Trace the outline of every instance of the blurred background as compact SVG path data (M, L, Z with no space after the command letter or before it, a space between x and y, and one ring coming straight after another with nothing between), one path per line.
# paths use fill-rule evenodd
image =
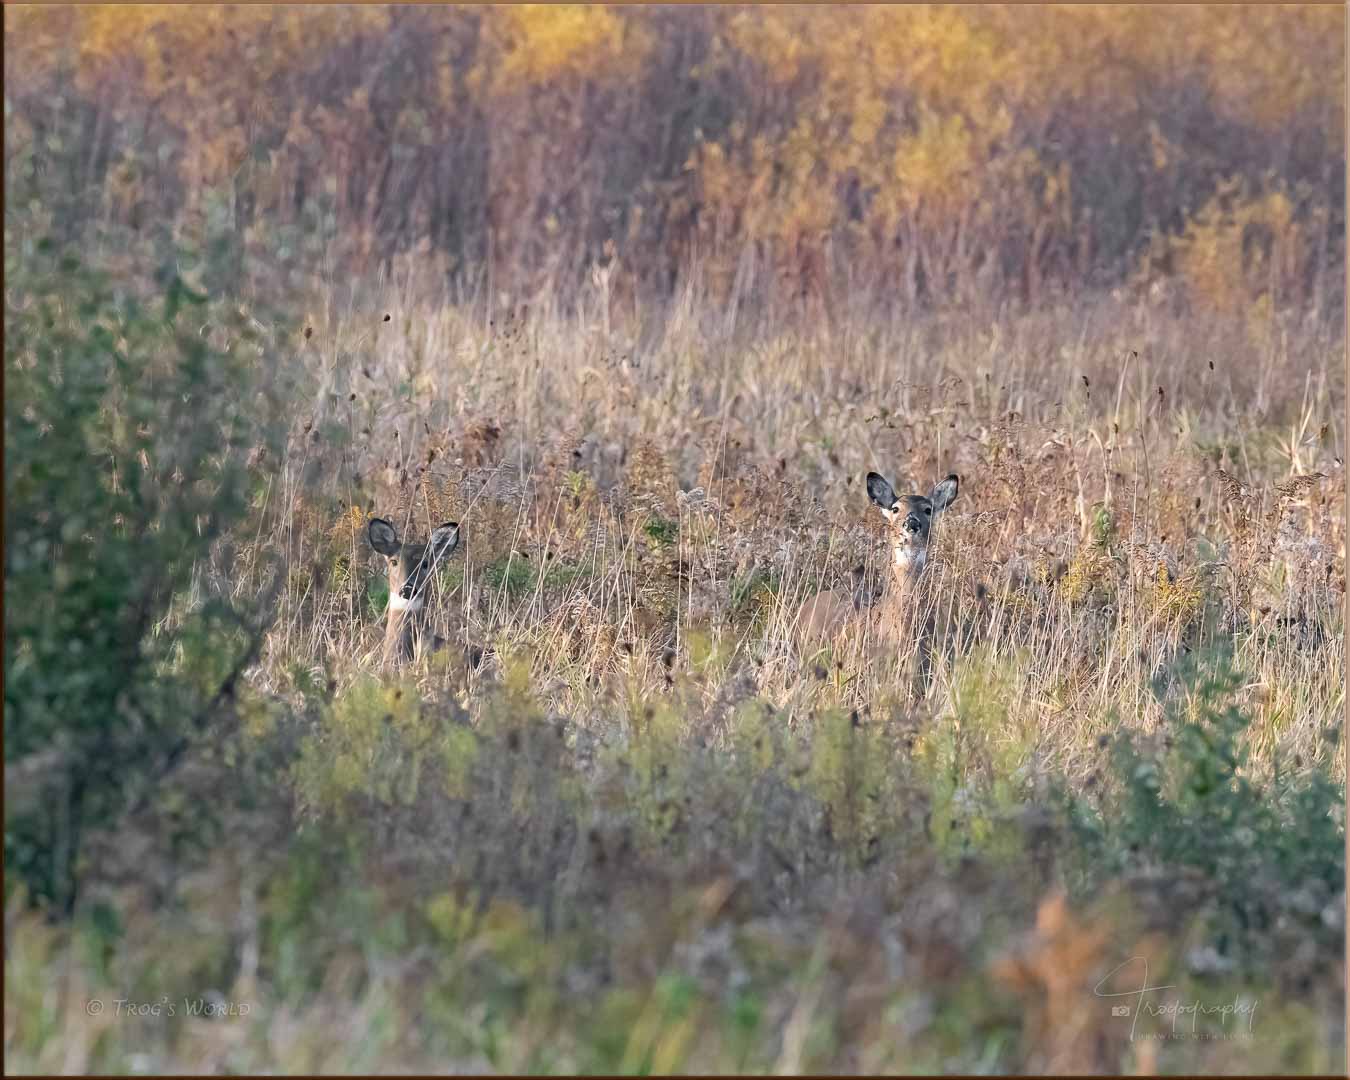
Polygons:
M27 207L71 237L93 222L135 231L158 224L198 238L226 236L237 257L267 252L277 273L349 278L413 255L420 270L525 296L574 292L598 264L622 260L624 288L663 296L691 274L711 296L758 302L926 304L985 307L1039 301L1048 293L1173 281L1197 302L1230 310L1295 303L1337 310L1344 293L1344 12L1338 7L882 7L784 10L567 7L449 8L22 7L7 14L6 181L10 207Z

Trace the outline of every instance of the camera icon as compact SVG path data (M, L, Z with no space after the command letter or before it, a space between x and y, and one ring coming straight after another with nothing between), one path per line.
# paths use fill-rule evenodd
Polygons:
M1114 1017L1128 1017L1130 1014L1130 1007L1126 1005L1111 1006L1111 1015Z

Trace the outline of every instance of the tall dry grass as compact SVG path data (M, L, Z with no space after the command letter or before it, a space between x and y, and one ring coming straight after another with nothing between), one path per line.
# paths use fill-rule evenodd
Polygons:
M291 342L308 390L272 493L275 529L258 543L285 550L295 567L259 679L284 692L297 665L345 682L366 671L380 627L379 568L363 537L367 514L379 513L424 534L443 519L460 521L465 541L436 598L440 632L488 660L466 672L435 659L417 669L423 687L458 676L467 694L508 655L526 655L551 708L601 732L623 722L615 701L662 691L673 653L685 665L697 640L722 656L721 706L753 693L772 701L789 723L834 698L865 710L898 694L894 665L865 652L825 657L830 678L812 678L818 660L795 647L792 614L814 590L845 582L860 564L874 581L887 556L860 477L876 468L913 491L954 470L962 476L961 496L939 527L932 575L943 608L936 668L927 687L905 687L903 706L937 718L950 705L962 656L979 647L1015 672L1013 712L1054 765L1076 768L1103 732L1156 725L1176 658L1227 641L1249 678L1242 701L1256 711L1257 758L1329 762L1343 701L1344 518L1341 342L1334 328L1288 315L1242 323L1212 320L1157 299L1111 299L978 323L954 318L756 319L681 296L667 309L614 318L600 288L578 315L475 297L459 303L388 282L351 307L321 311Z
M292 403L280 454L261 444L247 462L256 499L153 630L170 644L188 614L213 597L245 610L274 595L262 650L189 750L115 821L90 823L72 919L52 926L15 889L7 905L5 1049L15 1071L359 1071L438 1068L516 1071L1146 1071L1326 1070L1342 1051L1343 974L1324 963L1343 926L1344 507L1341 334L1315 317L1260 308L1244 318L1206 316L1167 296L1117 296L983 319L892 314L870 300L821 314L794 304L720 303L690 287L663 306L618 304L603 272L579 304L444 289L406 266L396 278L329 286L297 321L265 315L267 384ZM863 634L824 648L803 648L791 620L802 599L824 586L879 583L888 554L861 478L875 468L909 491L957 471L962 494L939 523L928 577L935 633L927 678ZM422 538L445 519L461 523L463 544L435 580L432 629L449 643L399 672L379 670L386 586L364 530L373 513ZM1260 1031L1237 1041L1134 1042L1094 990L1113 966L1139 954L1167 972L1175 1000L1262 1002ZM86 1003L204 999L250 1004L250 1016L91 1015ZM1225 652L1241 677L1233 684L1212 665Z

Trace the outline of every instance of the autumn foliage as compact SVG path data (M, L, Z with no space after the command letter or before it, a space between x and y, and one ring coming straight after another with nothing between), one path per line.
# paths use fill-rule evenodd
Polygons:
M1340 309L1344 239L1344 11L1337 7L874 7L847 9L468 7L331 8L102 6L5 10L7 190L37 190L61 226L174 224L180 231L227 230L247 253L265 252L301 267L326 258L329 272L379 270L404 253L456 280L482 281L522 294L569 291L617 259L634 293L663 293L690 282L720 298L803 301L827 312L861 297L902 305L1037 303L1054 290L1175 285L1183 299L1229 311L1253 304Z
M4 1056L8 1074L177 1075L453 1073L522 1075L1335 1074L1345 1056L1345 15L1339 7L85 7L5 8ZM916 648L879 640L896 563L867 473L915 494L956 473L961 497L936 523L921 585L901 598ZM370 541L373 516L416 544L453 520L460 540L425 579L418 654L383 665L391 566ZM827 590L853 599L848 633L813 641L798 613Z

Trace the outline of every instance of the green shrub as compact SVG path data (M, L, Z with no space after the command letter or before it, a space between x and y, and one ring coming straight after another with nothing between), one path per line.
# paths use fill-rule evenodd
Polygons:
M508 597L513 599L522 596L534 587L536 579L535 571L531 564L515 553L508 553L488 565L484 571L484 580L493 591L503 591Z
M931 835L939 848L949 854L964 854L973 851L1012 853L1020 841L1012 816L1028 795L1033 746L1031 735L1016 722L1017 710L1012 709L1017 669L985 651L978 651L960 661L955 675L952 712L939 718L922 737L916 755L932 801Z
M6 865L37 900L70 911L86 832L92 825L110 826L129 798L146 795L204 731L229 712L238 677L259 646L261 627L222 590L199 589L191 605L184 598L195 567L248 508L250 450L263 449L268 402L258 394L261 345L242 316L191 290L172 267L159 276L159 294L148 299L43 243L21 252L6 247L5 360L5 659Z
M432 718L412 684L385 684L369 677L354 685L321 712L315 731L304 738L294 773L296 790L302 809L343 820L353 805L353 796L367 806L408 804L416 797L423 768L432 760L437 732Z
M679 523L659 516L654 516L644 525L644 532L652 541L659 545L666 546L675 544L679 538Z
M879 727L862 724L858 712L839 708L825 711L817 718L805 787L825 808L825 827L828 838L856 861L866 862L876 856L895 816L895 787L897 775L891 751Z
M1225 653L1215 651L1181 661L1175 677L1185 692L1172 694L1165 704L1167 719L1161 731L1146 739L1122 733L1114 738L1109 758L1109 779L1098 805L1082 794L1064 799L1076 838L1080 887L1135 874L1170 886L1199 881L1198 894L1208 898L1203 912L1215 941L1230 951L1272 948L1279 938L1276 927L1297 928L1339 950L1342 939L1337 920L1324 917L1329 905L1344 904L1344 798L1338 786L1318 766L1292 776L1278 768L1264 777L1249 770L1246 734L1252 718L1236 701L1244 680Z

